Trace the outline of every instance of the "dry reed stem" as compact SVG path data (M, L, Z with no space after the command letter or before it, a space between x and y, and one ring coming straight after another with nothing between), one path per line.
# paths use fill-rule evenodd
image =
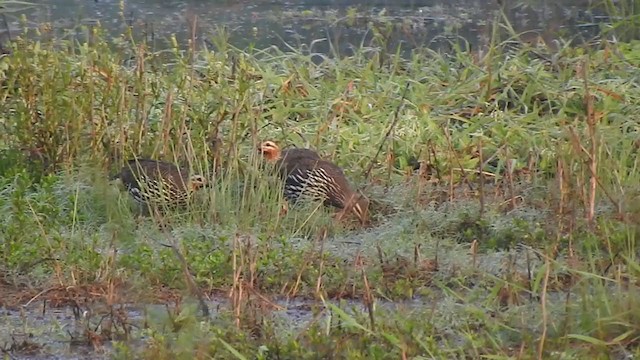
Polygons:
M563 219L565 211L565 196L567 192L565 182L565 169L566 165L563 159L559 158L557 161L556 177L558 182L559 196L559 200L557 212L558 214L558 219L556 237L556 244L559 244L562 238L562 235L564 231L564 223ZM570 236L569 241L569 246L571 252L572 250L572 240Z
M505 152L507 153L506 159L507 158L506 172L507 176L507 184L509 195L510 206L510 210L514 210L517 206L516 200L515 189L513 178L513 175L515 170L514 168L515 160L510 160L508 154L508 150L509 149L505 148Z
M474 269L477 268L477 257L478 253L479 243L477 239L474 239L471 244L471 249L470 247L472 258L472 266Z
M134 152L137 154L141 153L143 139L145 138L148 130L147 115L147 111L145 104L146 92L144 91L138 93L136 107L137 122L139 125L138 134L134 148ZM136 73L138 77L138 81L140 84L144 84L145 65L145 55L144 46L139 46L136 55ZM122 87L122 97L126 99L126 87ZM126 113L126 108L124 108L122 113Z
M302 282L302 276L304 272L307 268L309 263L309 261L305 259L305 261L300 268L300 269L297 274L295 283L294 284L288 292L286 296L289 298L295 297L297 295L298 289Z
M320 241L320 249L319 253L320 261L318 275L316 283L316 287L315 290L316 294L320 294L320 291L322 287L322 277L324 273L324 261L323 257L324 251L324 245L327 235L327 228L323 227L320 231L318 238L319 243Z
M614 198L603 184L598 176L593 176L594 165L597 172L597 156L592 155L594 150L593 145L596 138L592 138L591 143L592 147L589 151L580 141L579 135L574 127L570 126L568 127L572 142L571 142L576 152L584 154L587 158L589 165L591 177L590 177L589 200L583 202L588 205L585 212L587 219L592 204L595 212L595 195L592 190L593 182L600 188L608 199L617 210L621 209L621 204L617 201ZM583 184L580 180L578 184Z
M548 315L546 305L546 297L548 288L548 284L550 273L550 269L551 265L549 257L545 254L545 274L543 280L541 298L540 297L542 316L542 332L538 348L538 359L541 360L543 359L544 346L547 332L548 324Z
M479 212L479 218L482 219L484 215L485 209L485 203L484 182L485 178L483 168L483 146L482 141L483 140L479 139L478 144L478 153L479 159L478 164L479 178L480 182L479 187L479 203L480 207Z
M244 295L243 292L243 287L241 281L241 274L242 270L238 263L238 251L240 248L237 234L233 241L232 267L233 273L233 281L229 296L231 299L232 308L235 320L236 328L240 330L241 303Z
M452 160L455 160L460 171L463 180L468 186L470 191L474 191L473 187L467 176L467 172L461 162L455 149L449 132L448 124L442 128L444 134L448 144L450 158L449 159L450 179L449 177L450 187L450 201L453 201L454 192L453 177L454 168Z
M529 298L530 302L534 298L532 286L533 277L531 267L532 269L531 259L530 255L529 248L526 248L525 255L527 271L527 287L529 294Z
M362 266L361 271L364 287L364 305L366 306L370 322L371 331L375 331L374 303L374 299L367 276L365 270L364 266Z
M161 147L161 151L160 156L163 158L169 153L170 134L172 127L171 119L172 111L173 96L173 92L170 88L167 92L165 99L165 105L164 112L162 120Z
M391 178L394 168L395 156L394 143L393 139L389 144L387 148L387 154L385 158L386 160L386 172L387 178L386 180L385 191L387 191L391 185ZM393 130L390 137L393 138Z
M593 226L595 214L595 208L597 184L597 163L598 165L597 155L598 145L596 137L596 117L594 111L593 97L592 97L589 89L588 74L588 62L581 67L584 85L584 99L586 110L587 124L591 146L589 153L589 166L590 174L589 193L587 214L586 215L588 223Z
M407 82L398 105L395 112L390 125L383 139L380 143L376 152L374 156L371 160L363 176L364 180L368 179L372 169L385 143L388 139L399 120L399 114L406 97L411 83Z

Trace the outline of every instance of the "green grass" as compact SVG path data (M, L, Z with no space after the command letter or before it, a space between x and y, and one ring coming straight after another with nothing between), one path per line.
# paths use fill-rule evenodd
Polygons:
M636 45L606 44L596 48L566 46L553 55L531 47L508 52L496 37L486 57L460 50L447 55L419 48L410 59L382 55L364 47L355 56L314 63L309 55L268 50L241 51L217 38L218 51L168 50L152 54L126 37L112 43L96 28L89 43L16 39L12 54L1 58L0 179L0 255L1 289L7 293L32 292L34 302L55 289L66 297L85 288L100 289L83 295L108 306L106 311L74 300L76 309L94 309L80 338L97 347L101 341L117 340L114 353L117 358L347 358L351 359L444 358L598 358L638 352L637 219L638 70ZM314 148L344 168L348 177L372 199L373 227L364 229L333 223L329 209L313 206L292 208L282 217L279 186L255 150L265 139ZM134 155L182 163L214 180L211 188L199 192L187 210L167 213L163 219L138 217L128 195L107 179ZM282 305L282 299L304 299L310 319L291 332L291 318L282 318L269 301ZM136 328L115 310L123 304L167 303L167 312L147 314ZM225 299L212 320L205 323L188 300L202 295ZM103 313L111 319L110 331L96 327ZM223 140L216 154L209 145L216 136Z

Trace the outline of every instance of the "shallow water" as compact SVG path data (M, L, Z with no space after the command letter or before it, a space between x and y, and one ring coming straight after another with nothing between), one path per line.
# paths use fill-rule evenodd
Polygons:
M416 47L446 48L453 41L465 39L473 46L485 44L490 35L494 21L500 17L498 1L470 0L439 1L435 0L326 0L272 1L142 0L130 1L108 0L40 0L39 5L20 11L6 13L13 37L21 30L19 15L26 14L30 28L50 23L55 36L66 38L83 37L88 32L77 25L94 25L99 23L114 35L122 34L129 25L138 39L145 37L156 48L166 47L168 39L174 34L181 45L193 36L198 46L208 45L213 48L219 27L225 26L230 32L229 43L242 49L252 46L263 48L274 45L284 49L291 47L311 52L350 55L354 47L378 45L374 39L376 30L383 37L388 51L395 52L399 45L405 53ZM607 20L598 11L592 10L592 0L569 0L558 2L542 0L503 1L505 13L516 32L532 31L551 39L559 30L566 37L579 41L597 34L598 23ZM524 35L525 39L535 37L531 34ZM5 42L8 35L4 30Z
M49 308L44 312L42 311L43 305L39 303L20 310L14 310L4 309L0 311L0 346L7 351L12 346L19 348L8 352L13 359L109 359L108 350L102 353L94 351L93 346L74 344L71 334L77 335L80 331L81 321L77 321L71 308L67 307L61 308ZM32 349L22 348L27 344L34 344Z
M10 351L11 359L108 359L114 350L111 343L107 342L96 348L88 344L84 335L87 328L96 329L98 325L95 319L99 319L103 314L96 313L87 317L87 313L77 314L69 307L43 309L43 302L35 302L22 310L6 309L0 311L0 346L4 349L27 342L36 345L33 350L20 350ZM271 312L272 320L283 328L280 332L285 336L305 327L314 321L321 321L327 318L326 311L316 318L314 309L323 308L323 303L296 299L288 300L284 299L274 299L273 304L279 307ZM144 345L145 338L139 330L150 324L163 324L169 316L165 305L130 304L123 307L128 324L132 325L131 338L126 341L127 345L133 348ZM376 301L376 308L395 312L399 310L424 309L425 301L417 300L397 302ZM231 308L228 299L218 298L207 302L211 318L214 323L221 312L228 312ZM359 301L348 300L330 302L350 313L366 311L364 305ZM91 316L94 320L88 321Z

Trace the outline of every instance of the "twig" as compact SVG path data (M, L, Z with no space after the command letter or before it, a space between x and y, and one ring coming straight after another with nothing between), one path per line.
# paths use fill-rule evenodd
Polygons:
M252 288L248 289L250 293L257 296L262 302L267 304L272 308L278 311L286 310L287 308L283 306L277 304L272 301L264 295Z
M294 129L291 130L291 131L298 135L303 141L305 143L305 147L308 147L309 143L307 139L306 139L302 133Z
M41 296L49 292L58 288L59 287L50 287L52 288L45 289L41 291L30 299L27 303L23 305L23 309L24 308L28 307L31 303Z
M207 318L209 318L210 314L209 308L206 304L202 293L199 288L196 284L189 270L188 264L186 260L177 247L171 244L160 244L163 246L171 248L178 259L181 263L183 267L183 271L189 287L191 291L197 298L200 304L203 314Z
M483 168L486 166L498 156L500 152L501 151L506 148L507 144L506 141L503 140L499 147L498 147L492 155L485 159L483 159L482 168Z
M378 157L385 143L386 142L395 126L396 126L399 119L399 113L406 98L407 93L410 86L410 82L407 82L398 106L395 111L394 116L390 125L383 139L379 145L376 153L373 158L372 158L368 167L364 174L364 179L367 180L374 165L374 164Z
M619 251L615 253L613 257L611 258L610 262L605 268L602 273L603 278L608 272L610 268L614 265L616 258L620 255L621 251L620 249Z
M260 132L263 129L269 126L275 126L273 123L269 122L264 125L256 129L256 133ZM252 135L251 131L247 131L242 137L240 142L244 142L250 135Z
M384 255L380 245L378 244L377 243L376 247L379 260L381 266L385 264L386 263L384 260Z

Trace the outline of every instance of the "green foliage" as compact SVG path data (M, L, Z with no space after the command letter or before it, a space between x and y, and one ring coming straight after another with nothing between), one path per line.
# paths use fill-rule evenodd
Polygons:
M224 34L215 40L218 51L148 51L144 43L132 45L129 40L106 41L97 27L90 42L17 39L11 55L0 58L2 78L0 132L0 269L8 285L42 288L53 281L62 285L125 283L130 301L153 301L156 287L192 292L190 278L204 293L229 292L239 297L212 322L199 322L193 309L175 307L175 314L151 317L144 348L139 351L120 344L115 356L149 358L352 358L356 359L537 357L543 329L547 338L542 356L597 356L637 344L637 250L638 128L634 121L640 95L633 66L636 43L607 45L600 49L562 48L551 57L537 55L531 47L507 52L506 44L494 44L485 58L478 60L468 51L445 55L418 49L409 59L363 48L350 58L326 58L319 64L301 52L285 53L275 49L241 51L226 43ZM291 207L283 216L281 186L255 149L264 139L314 148L344 168L348 177L372 199L373 228L352 230L333 221L329 210L317 204ZM199 191L188 208L142 218L129 197L108 179L133 155L178 162L212 179L212 187ZM310 311L316 319L298 332L287 332L263 303L278 296L323 299ZM337 298L368 299L370 295L381 306L361 309L331 302ZM386 44L390 23L373 24L374 44ZM408 310L392 308L384 299L425 301ZM627 55L627 60L611 58L616 49ZM223 140L220 148L212 145L215 136Z

